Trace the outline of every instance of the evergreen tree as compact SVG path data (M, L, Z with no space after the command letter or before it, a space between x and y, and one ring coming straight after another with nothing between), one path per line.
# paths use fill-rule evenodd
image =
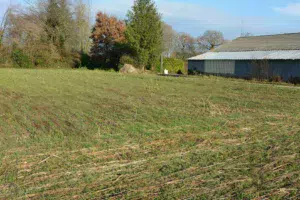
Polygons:
M134 52L136 58L140 66L144 69L144 67L149 67L153 66L156 61L159 57L162 52L162 34L163 36L161 17L156 8L155 3L151 0L136 0L133 7L132 6L132 11L129 11L127 16L128 18L126 22L127 24L127 28L125 33L128 43Z

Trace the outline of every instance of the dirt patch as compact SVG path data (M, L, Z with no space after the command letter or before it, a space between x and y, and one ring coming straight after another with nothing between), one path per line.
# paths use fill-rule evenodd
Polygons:
M8 89L0 88L0 97L6 98L14 100L18 100L24 97L25 96L21 93L16 92L7 90Z

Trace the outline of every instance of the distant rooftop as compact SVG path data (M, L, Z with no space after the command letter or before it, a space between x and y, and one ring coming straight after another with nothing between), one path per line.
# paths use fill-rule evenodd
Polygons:
M300 50L300 33L286 33L288 34L268 35L260 36L240 37L219 47L214 50L214 52L231 52L252 51L263 51L284 50Z
M300 50L281 50L279 51L254 51L234 52L208 52L204 54L189 58L190 61L197 60L266 60L300 60Z

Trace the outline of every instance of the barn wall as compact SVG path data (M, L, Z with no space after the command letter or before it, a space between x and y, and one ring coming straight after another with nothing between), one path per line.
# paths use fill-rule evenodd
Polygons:
M252 73L253 66L253 62L249 61L238 60L237 62L236 60L235 70L234 75L238 77L244 78L249 77L251 77Z
M269 61L270 69L271 76L281 76L284 80L288 80L292 77L300 77L300 61L298 60L271 60L273 61Z
M288 80L292 77L300 77L300 61L298 60L271 60L267 61L264 60L259 62L265 62L267 66L269 73L269 77L279 76L283 78L283 80L287 81ZM256 73L254 73L255 65L255 61L244 61L238 60L240 61L236 61L235 72L235 76L240 77L250 77Z
M193 60L189 60L188 63L188 70L195 71L197 71L202 73L206 72L204 70L204 61L198 60L200 61L196 60L195 61Z
M235 70L235 61L231 60L227 61L211 60L206 60L204 63L204 69L205 73L217 74L232 75L234 74Z
M255 61L243 60L230 61L210 60L204 61L188 61L188 69L191 70L211 74L230 75L243 78L250 77L253 75L255 66ZM271 60L267 61L269 70L269 76L281 76L284 80L288 80L292 77L300 77L300 60Z
M235 61L221 61L207 60L205 61L188 61L188 69L193 71L197 71L202 73L217 74L225 74L230 75L234 74L235 68Z

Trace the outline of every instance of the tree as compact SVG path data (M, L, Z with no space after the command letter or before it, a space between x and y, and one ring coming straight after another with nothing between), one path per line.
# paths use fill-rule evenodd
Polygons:
M100 11L97 15L96 19L96 23L93 29L91 37L93 41L91 52L93 58L99 58L102 60L102 64L104 64L108 63L113 60L115 60L112 56L114 52L119 46L119 44L124 42L125 40L125 34L124 36L125 28L125 23L122 21L113 16L110 16Z
M46 10L46 20L45 27L50 41L62 51L64 52L71 49L72 43L73 41L69 39L73 38L75 37L71 37L74 32L72 28L73 23L72 16L67 0L48 0L48 4Z
M5 31L7 26L8 20L8 16L10 12L10 8L8 8L4 14L0 23L0 47L1 47L3 43L3 39Z
M10 8L0 25L0 43L4 45L5 50L9 56L7 56L8 59L26 57L36 66L54 66L54 64L64 67L77 66L77 58L81 59L79 52L89 52L89 47L90 39L89 16L87 8L83 1L84 0L79 0L74 4L70 4L71 0L25 0L26 7L20 6L14 6Z
M201 49L202 47L208 50L212 50L216 48L218 46L224 43L224 38L223 33L219 31L209 30L202 35L204 36L199 37L197 43L198 41L198 43Z
M74 37L75 44L74 49L83 53L88 53L88 52L90 48L90 37L91 31L89 17L89 8L84 4L82 0L77 0L75 6L74 18L75 24L74 29L75 35L75 39Z
M163 50L164 56L170 57L172 54L176 49L176 41L177 33L173 30L172 26L169 25L165 23L162 23L163 31Z
M163 36L161 17L156 8L154 1L150 0L136 0L132 8L132 11L129 11L127 17L127 28L125 33L128 43L133 50L136 59L142 69L143 69L147 66L153 66L158 59L162 51L162 34Z
M179 33L177 37L177 46L176 57L180 59L185 60L190 57L194 56L196 53L195 42L195 38L194 38L190 35L186 33Z
M50 66L50 64L46 65L54 59L59 58L57 50L51 43L49 44L45 39L47 35L44 30L45 26L44 22L35 15L19 7L15 7L11 8L7 17L5 35L5 46L10 51L12 59L22 60L23 58L27 61L30 60L32 64L39 65Z
M0 27L0 46L2 46L2 42L4 33L4 31L2 27Z

